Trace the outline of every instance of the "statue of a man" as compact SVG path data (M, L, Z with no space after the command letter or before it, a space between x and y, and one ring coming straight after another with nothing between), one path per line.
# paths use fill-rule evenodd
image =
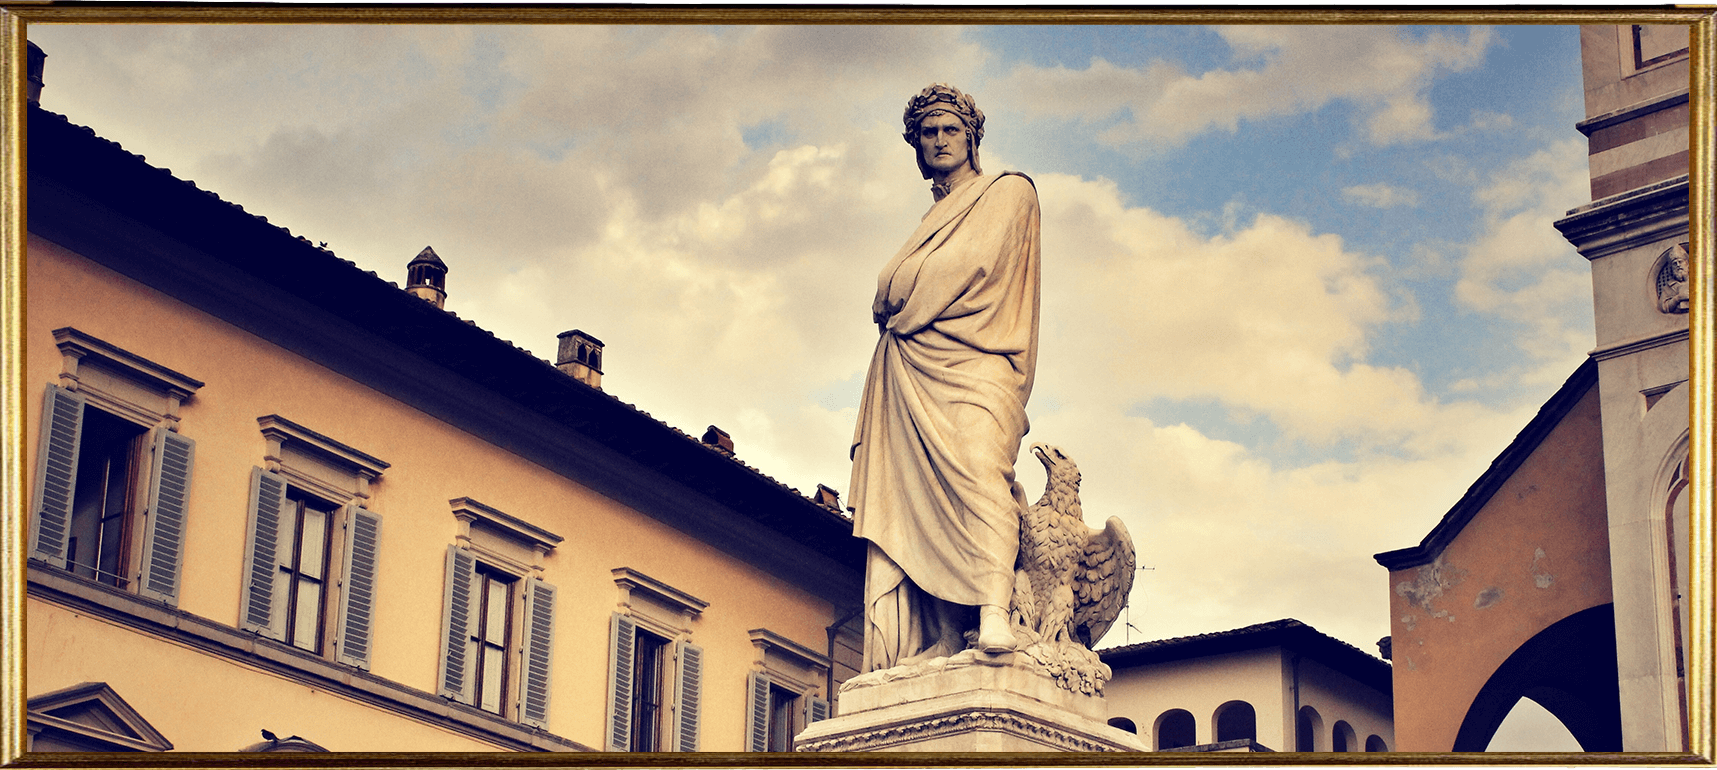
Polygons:
M907 102L904 133L937 200L914 233L881 271L872 312L881 334L870 365L851 452L855 535L869 540L865 595L865 671L887 668L954 654L968 648L965 632L977 626L976 648L991 654L1015 649L1009 618L1024 492L1015 481L1014 462L1028 425L1025 410L1035 374L1039 299L1039 207L1033 182L1019 173L983 175L977 158L985 118L971 97L949 86L936 83Z

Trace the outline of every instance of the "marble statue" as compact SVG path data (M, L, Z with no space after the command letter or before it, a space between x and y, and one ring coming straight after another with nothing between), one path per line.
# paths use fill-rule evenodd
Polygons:
M880 336L869 369L851 451L855 535L869 541L865 593L865 671L888 669L955 655L970 647L987 654L1009 653L1018 645L1010 622L1024 493L1014 476L1014 462L1028 425L1025 409L1034 380L1038 330L1040 237L1035 185L1022 173L983 174L978 160L985 118L970 96L936 83L908 101L903 138L915 149L920 170L931 181L935 202L912 235L881 271L872 311Z

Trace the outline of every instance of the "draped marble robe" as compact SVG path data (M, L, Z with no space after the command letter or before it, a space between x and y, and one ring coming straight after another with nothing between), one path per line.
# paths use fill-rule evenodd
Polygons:
M870 541L866 581L866 671L890 667L934 644L932 610L919 591L955 605L1010 604L1020 515L1027 499L1014 478L1014 463L1028 423L1024 410L1034 382L1038 326L1040 241L1038 200L1033 182L1021 173L973 177L935 204L909 239L880 274L873 312L881 333L869 370L852 447L851 496L855 535Z

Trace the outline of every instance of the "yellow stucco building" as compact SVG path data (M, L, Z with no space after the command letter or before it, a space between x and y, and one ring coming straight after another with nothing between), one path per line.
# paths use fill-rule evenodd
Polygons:
M843 628L857 606L864 554L833 494L809 498L744 465L721 430L689 437L601 390L602 343L584 332L562 334L559 362L545 362L440 308L448 266L430 249L411 262L406 289L375 276L33 104L29 106L26 381L37 407L26 419L24 467L31 469L25 643L29 738L32 750L631 751L738 751L783 748L793 732L831 713L834 688L855 671L857 640Z

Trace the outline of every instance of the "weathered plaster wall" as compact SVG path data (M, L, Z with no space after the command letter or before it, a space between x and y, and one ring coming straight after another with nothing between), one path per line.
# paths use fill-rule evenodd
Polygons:
M704 750L737 751L744 745L746 673L755 656L747 631L761 626L817 651L826 647L824 627L837 617L830 604L681 532L229 324L33 235L28 240L27 388L26 468L34 468L42 388L56 380L62 364L50 330L70 326L207 383L182 409L181 433L197 441L179 608L221 623L238 625L250 470L263 463L264 443L256 418L275 413L392 464L371 489L370 508L383 516L372 673L434 693L446 549L457 531L448 500L469 496L566 538L545 560L544 579L559 588L551 684L550 732L593 746L603 745L610 615L619 597L610 570L630 567L711 603L693 627L692 640L706 648L702 742ZM131 660L138 682L178 681L213 666L232 687L209 688L206 699L176 696L167 702L204 716L169 734L181 748L224 751L243 746L223 722L240 719L246 736L267 725L278 733L301 702L252 698L242 685L243 670L223 662L160 661L128 649L137 641L109 631L98 638L119 647L110 657ZM32 602L28 695L110 675L112 666L91 667L103 655L71 656L50 652L66 647L91 650L86 623L37 623L45 608ZM334 750L425 748L395 719L384 734L401 738L345 744L334 735L365 734L378 726L376 713L345 713L338 732L299 734ZM135 702L152 722L158 717L145 700ZM233 712L226 702L241 699L249 705ZM195 724L223 721L200 734ZM210 721L210 713L238 715Z
M1431 564L1390 572L1395 713L1413 716L1394 725L1399 751L1449 751L1471 702L1492 674L1513 651L1544 628L1576 612L1612 601L1598 389L1589 390Z

